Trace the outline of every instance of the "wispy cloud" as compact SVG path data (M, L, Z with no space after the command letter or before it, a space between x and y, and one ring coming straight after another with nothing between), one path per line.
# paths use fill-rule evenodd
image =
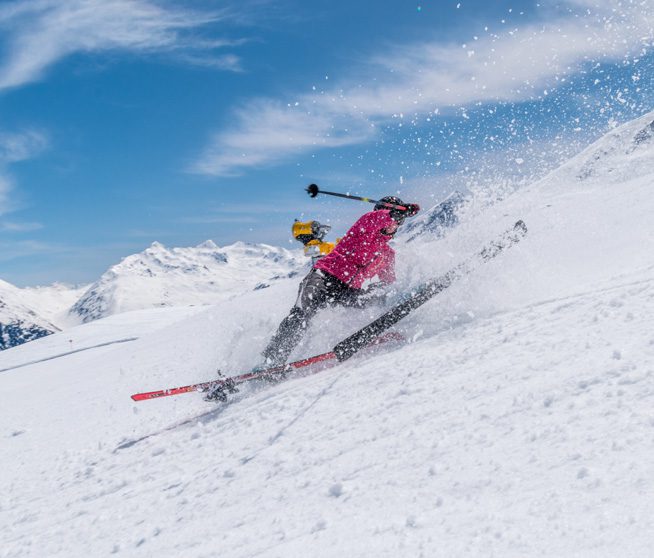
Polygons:
M27 130L20 133L12 133L0 132L0 166L5 166L9 164L29 159L46 148L48 144L46 136L41 132L34 130Z
M14 182L9 171L9 166L14 163L32 158L45 149L48 145L48 141L45 135L40 132L33 130L29 130L19 133L0 133L0 216L8 213L17 207L13 200L11 195L14 188ZM0 223L0 228L4 227L6 231L8 226Z
M196 54L187 53L185 54L180 54L176 57L180 62L184 62L196 66L198 66L220 70L236 72L242 72L243 70L241 58L239 56L232 54L218 55Z
M13 187L13 183L9 177L4 175L0 168L0 216L9 211L10 207L10 193Z
M4 222L0 221L0 231L11 232L29 232L42 229L43 225L39 223L30 222L26 223L22 223L10 222L6 221Z
M550 0L541 3L544 15L543 21L518 28L505 28L497 32L487 28L462 43L422 42L395 46L387 52L373 57L355 71L357 81L342 82L331 90L303 94L290 103L267 99L256 99L235 111L234 126L214 135L206 148L190 168L194 172L211 175L236 174L246 168L279 163L293 156L326 147L336 147L364 142L376 136L379 125L400 117L443 112L480 103L503 101L517 102L543 97L589 63L612 62L639 55L644 45L651 43L654 32L654 3L650 0L607 0L601 4L591 0L571 0L563 3Z
M188 225L227 224L237 225L260 224L269 220L271 215L287 215L289 220L306 212L315 211L316 204L308 201L308 197L302 196L301 192L297 192L293 200L280 200L279 204L275 205L259 203L250 203L246 204L232 203L221 206L207 207L205 212L200 215L178 217L175 222Z
M237 17L227 10L198 11L184 8L178 3L169 2L165 3L148 0L16 0L0 5L0 28L2 35L4 58L0 64L0 90L20 86L39 79L49 67L66 57L79 52L125 51L146 54L165 52L175 54L191 63L208 65L227 70L239 70L239 59L234 55L215 51L237 44L233 41L214 39L210 41L198 36L200 28Z
M192 172L213 175L229 175L241 167L257 166L273 161L280 161L290 154L303 151L308 148L337 147L359 143L369 137L371 124L365 120L337 111L332 111L311 97L302 98L301 109L300 104L291 106L272 100L260 100L254 101L236 112L235 116L237 124L235 129L225 133L216 134L202 155L191 167Z
M204 217L187 217L178 219L177 222L181 224L199 225L214 224L250 224L259 222L256 218L249 216L206 216Z
M52 244L30 240L6 242L0 241L0 261L10 261L16 258L28 258L35 255L44 254L50 254L57 252L68 251L60 246Z

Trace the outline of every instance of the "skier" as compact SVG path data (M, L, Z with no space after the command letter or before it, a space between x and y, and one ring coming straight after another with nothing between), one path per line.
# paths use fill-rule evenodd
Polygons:
M206 391L206 401L227 401L228 394L237 392L239 385L252 381L282 379L287 370L302 367L315 362L327 359L347 360L361 348L368 346L371 340L382 341L381 335L391 327L415 310L446 289L455 281L477 269L480 265L493 259L520 241L527 233L527 228L523 220L517 220L513 226L488 243L476 254L460 263L443 275L429 280L416 287L410 296L392 307L376 319L336 345L332 352L314 356L308 359L271 369L262 369L231 377L222 377L213 381L149 392L138 393L131 396L133 401L140 401L195 391ZM411 208L405 206L409 214L413 214ZM417 206L413 206L414 210L418 210Z
M379 201L405 207L388 209L381 203L377 203L372 211L360 217L330 253L316 261L308 275L301 282L296 302L289 314L280 324L277 331L262 354L265 359L264 367L283 365L295 347L300 341L311 320L319 309L332 305L362 308L380 299L379 289L394 282L395 251L388 244L406 217L413 216L420 210L418 204L406 204L396 197L388 195ZM363 289L364 282L378 276L379 281Z
M297 218L292 227L292 233L295 239L301 242L304 246L304 255L312 258L312 262L315 264L317 260L323 257L331 252L340 240L338 237L335 242L328 242L323 240L326 235L331 229L331 226L323 224L317 221L300 222Z

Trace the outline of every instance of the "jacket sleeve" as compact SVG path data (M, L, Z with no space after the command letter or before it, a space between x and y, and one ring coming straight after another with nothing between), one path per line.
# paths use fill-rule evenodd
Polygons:
M396 282L395 267L395 253L393 249L387 246L387 251L384 255L384 266L379 270L378 275L380 281L384 283L389 284Z

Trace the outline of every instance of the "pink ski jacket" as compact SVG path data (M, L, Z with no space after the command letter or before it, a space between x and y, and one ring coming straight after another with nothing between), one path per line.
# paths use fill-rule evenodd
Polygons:
M383 283L391 283L395 281L395 252L388 244L392 236L382 234L382 230L396 225L388 210L377 210L365 214L360 218L356 222L336 245L333 251L316 262L314 267L330 274L341 280L351 288L360 289L365 280L378 276Z

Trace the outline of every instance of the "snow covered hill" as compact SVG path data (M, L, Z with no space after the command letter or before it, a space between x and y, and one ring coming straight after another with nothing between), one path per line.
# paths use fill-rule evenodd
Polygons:
M72 307L71 312L86 322L122 312L152 307L207 304L257 288L266 288L270 282L296 274L307 262L298 251L291 251L263 244L247 244L240 242L221 248L210 240L196 247L168 249L157 241L144 251L126 258L103 274Z
M397 326L412 340L407 346L352 360L320 374L242 390L228 405L207 404L197 393L134 404L128 396L136 392L211 379L218 367L226 373L249 368L294 299L298 278L276 281L268 289L251 290L205 307L161 308L116 314L0 353L0 461L5 465L0 481L0 557L131 556L244 557L552 556L649 557L654 540L654 466L650 457L654 423L654 195L654 143L643 137L654 120L654 112L611 132L551 175L481 212L463 214L457 227L444 237L398 245L399 283L404 289L449 269L517 219L522 217L530 229L526 239L420 308ZM324 310L295 357L327 349L379 311Z
M398 240L406 242L414 241L424 235L431 236L442 236L447 231L457 225L459 221L458 213L466 201L465 196L458 191L454 191L449 195L443 201L421 213L416 218L407 221L398 235Z
M0 280L0 351L50 334L58 330L58 328L26 304L21 290L4 281Z
M27 287L19 288L19 295L25 305L33 309L40 315L61 329L77 324L70 320L69 313L71 306L88 290L88 285L74 286L59 283L55 283L47 286Z

